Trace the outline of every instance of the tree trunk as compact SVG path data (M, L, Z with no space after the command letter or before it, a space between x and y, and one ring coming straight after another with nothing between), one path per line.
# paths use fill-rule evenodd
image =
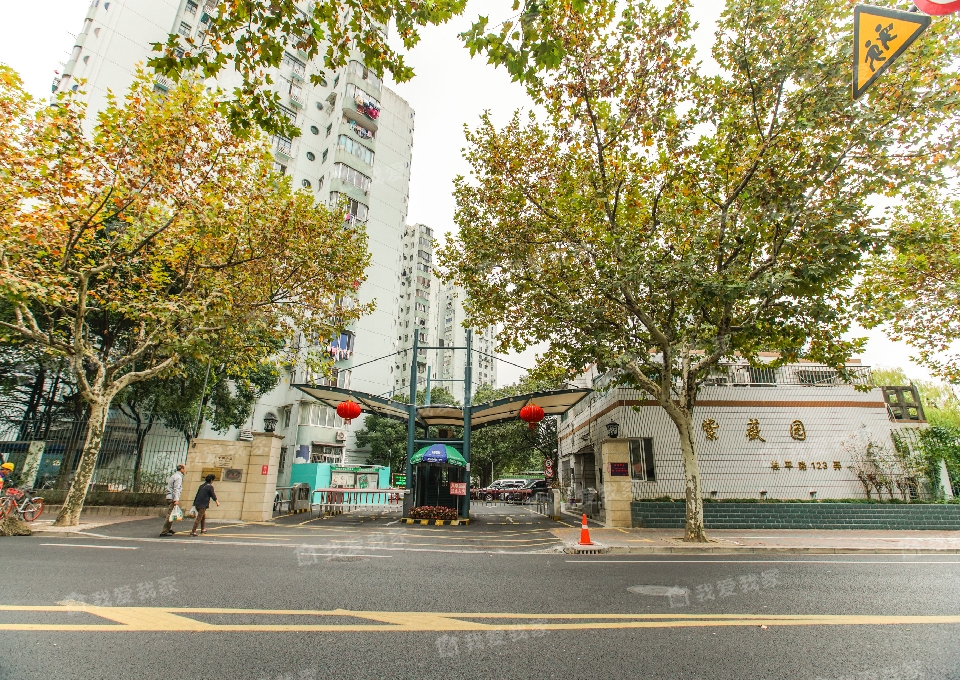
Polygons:
M136 456L133 477L133 490L135 493L140 492L141 483L140 478L146 438L152 428L154 417L152 413L145 428L142 427L139 417L137 419L136 442Z
M685 481L686 519L684 541L693 542L708 542L704 526L703 505L703 495L698 463L693 436L693 424L692 413L685 410L677 409L677 413L668 412L677 427L683 456Z
M75 526L79 524L79 518L99 455L109 409L109 401L105 400L91 404L85 442L78 467L72 484L55 523L56 526Z

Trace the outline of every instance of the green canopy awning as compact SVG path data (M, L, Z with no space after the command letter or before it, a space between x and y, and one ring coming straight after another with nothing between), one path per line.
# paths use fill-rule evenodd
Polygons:
M434 444L416 451L410 460L412 465L423 463L445 464L462 467L466 467L466 461L457 450L452 447L442 444Z

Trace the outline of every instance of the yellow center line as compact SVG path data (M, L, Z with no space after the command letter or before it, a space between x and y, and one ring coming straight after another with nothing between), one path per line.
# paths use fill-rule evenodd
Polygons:
M62 613L67 616L80 611L111 622L103 624L53 623L0 623L0 631L31 631L129 632L138 631L183 632L372 632L503 630L564 630L760 626L877 625L960 625L959 615L908 616L904 615L820 615L718 614L542 614L493 612L479 613L391 612L336 610L266 610L187 607L179 608L119 607L99 607L83 605L30 606L0 605L0 611ZM306 619L313 618L316 622L272 624L212 623L192 618L188 615L302 616ZM323 622L324 617L348 617L369 623Z

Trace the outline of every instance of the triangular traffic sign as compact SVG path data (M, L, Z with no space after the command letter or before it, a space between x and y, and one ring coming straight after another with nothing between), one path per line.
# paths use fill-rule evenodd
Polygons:
M866 5L857 5L854 10L853 87L853 98L857 99L872 85L874 81L894 63L930 24L931 18L927 15Z

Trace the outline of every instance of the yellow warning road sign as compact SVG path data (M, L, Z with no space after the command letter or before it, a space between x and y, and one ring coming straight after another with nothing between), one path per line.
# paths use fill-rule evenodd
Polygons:
M872 85L874 81L894 63L930 24L931 18L927 15L866 5L856 5L854 12L853 85L853 98L857 99Z

